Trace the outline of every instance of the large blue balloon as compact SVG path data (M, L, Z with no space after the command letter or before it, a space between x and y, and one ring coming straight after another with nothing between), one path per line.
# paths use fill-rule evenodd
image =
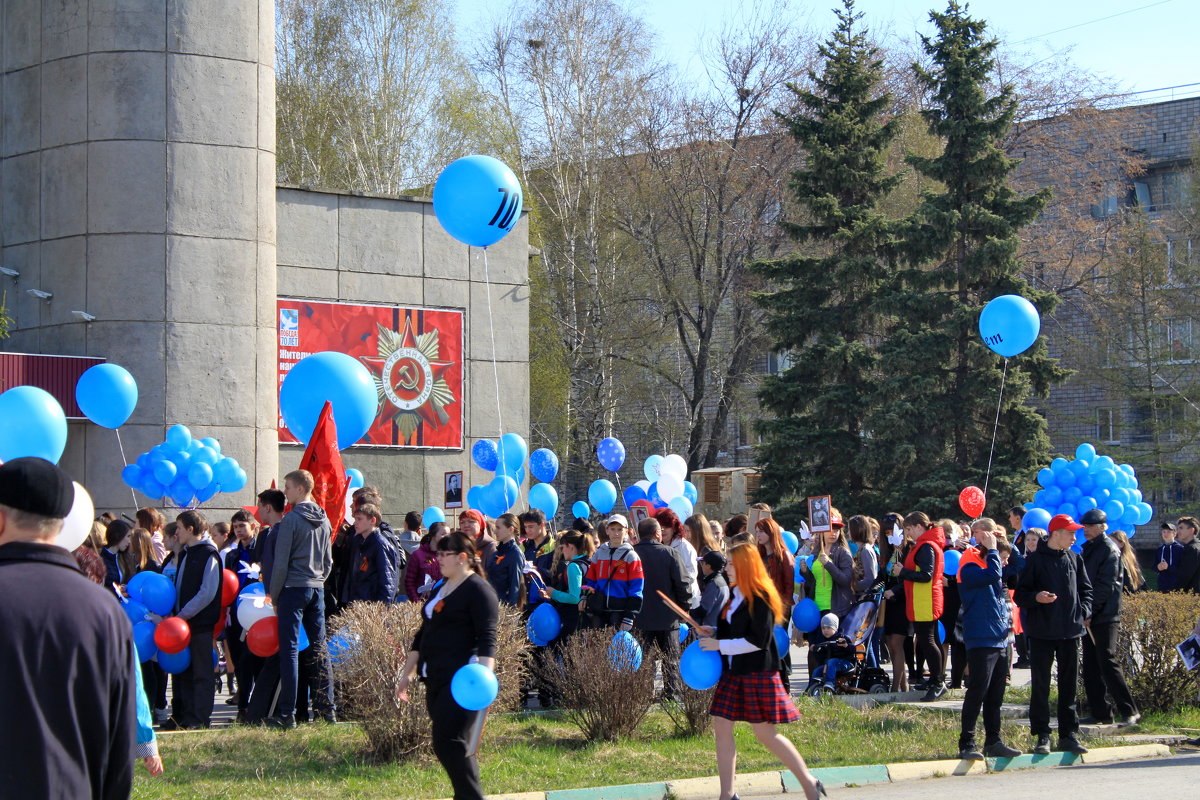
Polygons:
M609 437L602 440L597 447L597 457L601 465L610 471L616 472L620 470L626 457L626 452L623 444L614 437Z
M1040 330L1040 315L1032 303L1020 295L1003 295L992 300L984 307L979 320L979 330L984 343L995 352L1005 357L1016 356L1028 349L1036 340Z
M625 506L629 509L636 502L648 499L646 493L639 486L631 485L624 489L622 495Z
M944 552L944 574L949 575L957 575L961 558L961 554L958 550L952 549Z
M1022 526L1024 530L1029 530L1033 528L1046 529L1050 522L1052 515L1045 508L1033 508L1026 512L1022 519Z
M138 387L131 374L121 366L114 364L98 364L83 373L76 385L76 399L80 409L90 420L100 426L112 429L118 428L127 421L135 408L138 400Z
M131 599L125 601L121 604L123 610L131 623L135 625L146 620L147 616L150 612L146 605L136 600Z
M133 637L137 654L140 662L147 662L159 652L154 640L155 623L149 620L144 620L133 624Z
M552 518L557 512L559 501L557 491L550 483L539 483L530 488L528 497L530 507L541 510L548 518Z
M609 649L610 664L617 673L629 673L636 672L641 666L643 662L643 651L637 639L628 631L619 631L614 636Z
M617 494L615 486L609 480L601 479L593 482L590 486L588 492L589 503L601 514L608 514L615 505Z
M476 465L482 469L495 472L499 463L499 457L496 442L489 439L482 439L475 442L472 448L472 459Z
M207 464L198 462L190 465L187 474L189 482L195 490L199 491L208 487L213 480L213 471L211 466Z
M1097 451L1095 446L1089 443L1082 443L1077 447L1075 452L1076 458L1090 463L1092 461L1097 457Z
M141 585L140 590L141 600L150 611L160 616L165 616L170 614L174 608L176 597L176 589L171 580L158 573L148 573L148 576Z
M337 428L338 448L344 449L358 442L371 427L378 409L378 394L375 382L367 368L355 358L342 353L327 351L311 355L295 363L284 379L279 398L280 413L288 430L302 443L307 444L313 433L325 402L331 402L334 420Z
M521 187L515 175L509 167L497 159L483 155L471 155L454 161L441 172L436 181L433 192L433 203L435 215L448 234L466 244L477 247L486 247L499 241L508 234L520 218L523 202Z
M788 531L782 531L781 534L785 547L789 552L794 554L798 551L800 544L798 537L795 533Z
M813 632L819 626L821 615L820 610L815 601L810 598L804 598L797 603L792 612L792 620L797 629L805 633Z
M346 470L346 476L349 481L348 488L350 490L358 489L365 485L365 478L362 472L356 468L350 468Z
M467 491L467 508L483 511L486 500L487 487L482 485L474 485Z
M505 433L498 442L499 461L512 470L517 470L522 466L528 455L528 447L523 437L515 433Z
M488 707L495 699L498 693L498 681L493 671L481 664L476 663L463 666L454 675L451 682L451 690L452 696L459 706L467 710L477 711Z
M1048 468L1043 468L1038 472L1037 481L1040 486L1045 488L1056 485L1055 475L1053 471Z
M127 465L123 468L121 473L122 481L129 487L135 489L140 487L144 478L144 473L142 467L135 463Z
M160 666L163 670L169 674L177 674L182 672L190 666L191 656L191 652L189 648L185 648L178 653L169 654L160 650L157 655L157 659Z
M181 424L176 424L169 428L166 435L165 442L169 451L180 452L187 452L192 440L192 436L189 428Z
M559 636L562 626L561 618L556 608L550 603L540 603L529 617L528 628L537 639L546 642L552 641Z
M485 512L488 516L497 517L507 512L518 499L518 486L512 478L505 476L498 476L489 483L487 488L490 501L491 512Z
M560 465L559 460L554 452L546 448L540 448L529 455L530 473L538 480L547 483L553 481L557 477Z
M713 687L719 681L723 668L722 659L717 651L708 651L700 649L700 641L695 641L683 651L680 661L680 675L685 684L698 691L703 691Z
M587 503L583 501L575 501L572 506L572 513L575 518L582 519L587 519L590 515L590 509Z
M439 507L430 506L424 510L422 518L422 526L427 530L431 528L433 524L445 521L445 512Z
M38 457L53 463L58 463L66 444L67 436L67 422L63 411L57 400L45 390L31 386L17 386L0 394L0 462L6 462L19 457Z

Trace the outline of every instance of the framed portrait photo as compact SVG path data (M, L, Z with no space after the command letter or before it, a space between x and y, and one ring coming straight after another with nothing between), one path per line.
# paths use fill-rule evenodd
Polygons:
M463 471L444 472L444 502L443 507L446 509L458 509L463 507Z
M644 506L636 505L629 509L630 514L631 526L635 532L638 528L639 524L650 516L648 511Z
M808 509L808 514L810 530L814 533L826 532L832 530L831 519L831 495L807 497Z

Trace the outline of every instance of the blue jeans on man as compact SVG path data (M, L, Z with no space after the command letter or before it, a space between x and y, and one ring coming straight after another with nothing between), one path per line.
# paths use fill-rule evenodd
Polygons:
M292 717L295 711L301 658L313 661L313 669L309 671L313 710L328 720L332 720L334 707L333 684L331 665L325 655L324 589L307 587L285 587L280 593L278 605L280 691L276 712L279 717ZM300 626L303 625L310 645L302 655L297 651Z

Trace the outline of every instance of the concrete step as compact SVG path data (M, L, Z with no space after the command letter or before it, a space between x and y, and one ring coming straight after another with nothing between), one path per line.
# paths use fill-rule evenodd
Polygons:
M925 710L956 714L962 714L963 699L944 697L936 701L928 702L899 702L895 705L921 710ZM1001 708L1001 718L1018 720L1026 718L1028 710L1027 705L1003 704Z

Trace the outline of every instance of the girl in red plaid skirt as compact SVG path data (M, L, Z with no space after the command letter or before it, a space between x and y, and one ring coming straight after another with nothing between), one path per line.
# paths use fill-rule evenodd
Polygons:
M822 783L814 777L791 741L776 731L775 725L796 722L799 715L779 676L780 657L774 639L774 626L783 622L783 604L756 548L748 543L740 543L730 550L727 572L732 591L731 599L719 618L716 629L701 627L700 649L721 652L725 668L715 692L711 707L721 789L720 800L735 800L734 786L736 754L733 726L736 721L749 722L758 740L788 768L804 787L807 800L816 800L826 793Z

